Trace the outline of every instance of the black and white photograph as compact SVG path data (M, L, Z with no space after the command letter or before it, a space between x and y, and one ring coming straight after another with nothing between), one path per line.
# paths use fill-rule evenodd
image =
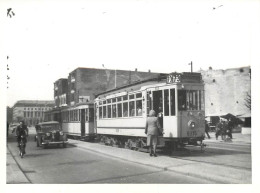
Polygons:
M260 18L260 0L254 0L77 0L2 0L0 4L1 46L1 125L2 130L1 145L3 173L1 179L5 192L19 191L21 189L44 192L102 192L170 192L174 191L189 192L196 190L202 192L232 191L230 192L257 192L259 165L258 145L259 137L257 114L255 110L259 104L258 81ZM250 123L254 113L254 125Z

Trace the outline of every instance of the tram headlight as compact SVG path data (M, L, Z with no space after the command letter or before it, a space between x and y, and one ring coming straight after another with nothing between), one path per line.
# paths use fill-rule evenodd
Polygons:
M61 135L63 135L63 132L61 131L58 133Z
M51 135L48 131L48 133L46 133L46 136L49 137Z
M197 126L196 125L194 121L190 120L188 123L188 127L191 129L193 129Z

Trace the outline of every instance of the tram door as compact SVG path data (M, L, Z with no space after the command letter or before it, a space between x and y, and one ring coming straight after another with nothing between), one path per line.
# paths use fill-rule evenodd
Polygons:
M159 111L159 107L161 107L161 111L163 111L163 105L162 100L163 102L162 97L162 90L157 90L159 91L153 91L153 109L156 113L156 117L158 115Z
M81 109L81 136L84 137L85 135L85 109Z
M159 117L159 121L162 128L163 128L163 121L164 123L163 118L163 97L162 90L156 90L158 91L153 91L153 109L156 113L156 116ZM159 114L160 112L160 116Z

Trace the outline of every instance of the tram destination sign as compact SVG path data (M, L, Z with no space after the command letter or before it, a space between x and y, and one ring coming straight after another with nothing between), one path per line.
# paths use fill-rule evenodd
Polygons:
M168 84L177 83L200 83L202 79L200 73L172 73L168 75L166 79L166 83Z

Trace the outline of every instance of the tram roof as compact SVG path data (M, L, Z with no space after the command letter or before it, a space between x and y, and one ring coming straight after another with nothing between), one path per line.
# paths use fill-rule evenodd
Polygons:
M176 73L164 74L160 74L157 78L153 78L140 81L137 81L130 84L125 85L111 89L101 93L96 94L95 97L96 98L101 95L102 95L113 92L134 86L135 86L149 82L153 82L162 83L162 79L163 81L164 79L165 83L168 76L173 74L176 75L176 74L180 75L183 80L182 83L189 83L193 81L197 82L201 82L201 73L188 72L178 73L174 72ZM143 88L148 87L150 86L148 85L144 85Z
M155 82L157 81L158 83L163 80L166 80L167 74L160 74L157 78L153 78L140 81L132 82L134 83L129 84L114 88L115 89L111 89L101 93L96 94L95 97L97 97L101 95L116 91L126 88L137 85L149 82Z

